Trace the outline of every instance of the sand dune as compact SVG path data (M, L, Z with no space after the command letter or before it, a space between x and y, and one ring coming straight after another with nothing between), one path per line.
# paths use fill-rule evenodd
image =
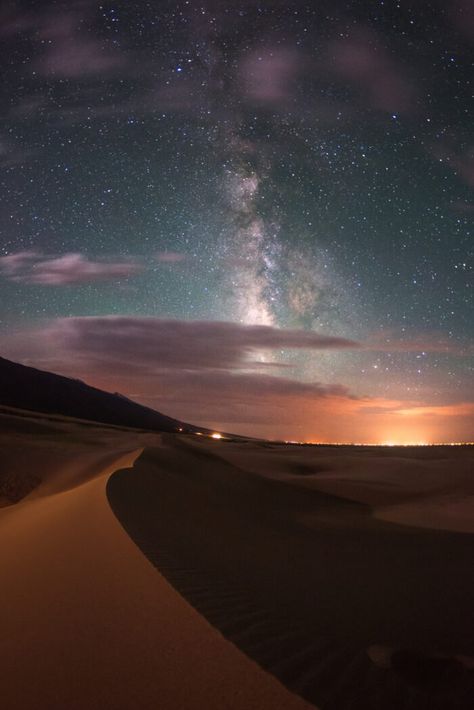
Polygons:
M1 626L2 702L10 710L161 709L165 710L299 708L319 707L325 710L468 710L472 693L473 621L470 597L474 536L448 529L445 500L433 508L433 501L449 498L452 520L469 520L472 450L375 451L278 447L256 442L216 442L196 436L157 435L43 415L0 412L4 509L0 510ZM403 519L403 526L379 519L383 516ZM453 500L464 513L452 515Z
M169 586L131 541L111 511L105 496L105 484L110 473L118 468L132 465L146 444L160 445L160 437L45 419L38 421L4 415L1 419L3 467L16 464L16 474L33 470L40 480L35 489L20 502L0 510L0 567L2 574L0 617L1 638L0 653L2 707L12 710L156 709L247 708L302 708L309 707L230 645Z
M162 449L146 448L131 472L121 471L110 479L107 491L112 507L134 540L172 584L233 643L294 691L321 708L340 710L347 708L441 710L470 708L474 684L468 661L474 654L470 592L474 578L472 566L474 542L472 535L389 524L375 518L371 505L353 499L358 476L354 476L346 499L343 478L335 478L337 496L308 485L308 474L291 477L285 472L296 464L294 449L279 447L277 472L275 453L269 447L166 437ZM375 467L370 465L371 452L364 452L364 491L373 483L371 498L387 502L397 477L390 468L386 483L376 455ZM338 468L341 451L306 449L297 466ZM410 494L409 473L394 498L402 501L414 493L421 499L423 481L416 477ZM430 485L427 467L424 471L428 494L441 486L441 473L435 469ZM343 461L345 470L350 471L350 461Z
M474 447L435 446L431 447L308 447L293 446L284 448L266 443L250 447L238 442L230 442L216 451L227 461L256 474L288 482L367 504L377 518L407 525L474 533Z

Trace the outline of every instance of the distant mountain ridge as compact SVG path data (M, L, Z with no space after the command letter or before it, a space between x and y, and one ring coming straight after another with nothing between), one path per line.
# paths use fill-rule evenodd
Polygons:
M153 431L195 433L199 431L209 434L209 431L177 420L137 403L123 395L109 393L88 385L80 380L67 377L20 364L0 357L0 404L21 409L61 415L104 423Z

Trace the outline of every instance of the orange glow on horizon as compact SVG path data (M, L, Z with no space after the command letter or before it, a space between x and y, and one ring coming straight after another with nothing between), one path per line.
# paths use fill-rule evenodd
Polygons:
M442 446L474 446L474 441L463 441L457 442L445 441L421 442L423 441L397 442L388 441L386 442L366 442L348 441L344 442L338 441L324 441L306 440L302 441L292 440L270 440L276 443L283 443L288 445L311 446L333 446L378 447L382 448L387 447L419 447Z

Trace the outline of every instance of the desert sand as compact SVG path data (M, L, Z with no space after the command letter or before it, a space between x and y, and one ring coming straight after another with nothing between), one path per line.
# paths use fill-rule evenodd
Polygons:
M284 708L302 710L309 705L291 693L228 642L173 589L134 545L112 512L105 496L106 480L115 469L132 465L146 444L160 449L160 436L48 418L34 419L9 415L1 416L2 470L41 478L39 485L20 502L0 510L0 568L2 572L0 638L1 706L9 710L81 710L199 709Z
M455 492L467 511L472 485L473 450L448 448L414 450L283 446L266 443L213 441L203 437L164 436L162 449L147 448L130 471L120 471L110 479L107 491L112 507L136 543L167 578L224 636L295 692L320 708L374 708L458 709L471 707L474 688L471 667L474 653L471 592L473 581L474 537L464 531L468 524L467 515L461 522L462 532L445 529L451 516L438 507L438 518L426 514L426 502ZM382 519L386 505L410 506L410 516L396 515L397 524Z
M462 532L474 533L474 446L421 446L353 447L349 446L327 447L288 446L266 443L251 447L235 442L230 442L219 450L219 455L234 464L254 473L307 487L370 505L375 517L401 524Z
M40 417L4 410L1 419L3 467L8 472L0 518L0 566L2 570L1 641L2 695L4 706L12 709L155 708L284 708L462 710L470 708L474 687L471 667L474 654L472 603L474 540L472 533L472 448L364 449L280 446L262 442L214 441L205 437L151 434L53 417Z

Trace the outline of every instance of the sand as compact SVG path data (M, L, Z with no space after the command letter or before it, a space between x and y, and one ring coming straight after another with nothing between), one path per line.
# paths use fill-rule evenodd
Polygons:
M215 441L193 436L157 435L52 417L19 416L5 410L0 415L2 466L8 468L9 479L0 513L1 629L2 702L8 710L108 708L212 709L281 708L457 710L471 708L473 640L472 597L474 537L468 534L473 450L348 450L272 446L267 444Z
M0 619L1 706L13 710L151 709L170 710L273 708L303 709L309 707L224 639L209 623L186 603L145 558L118 523L107 502L105 488L108 477L115 469L131 465L147 443L159 447L161 437L73 423L2 416L1 420L3 467L16 461L16 473L33 471L43 481L20 503L0 509L0 568L2 572Z
M453 472L453 460L447 461L443 470L437 463L440 453L417 450L407 457L407 452L282 447L164 436L162 449L147 448L136 462L133 472L120 471L110 479L107 491L113 509L137 544L163 574L222 634L293 691L321 708L340 710L347 708L441 710L471 708L474 680L468 666L474 650L471 592L474 580L474 537L469 534L427 527L423 500L456 484L459 496L468 470L465 452L442 452L442 456L459 457L458 473ZM416 527L379 520L379 508L391 501L418 500L422 525ZM328 469L335 473L319 487L319 479Z
M213 449L225 460L253 473L325 492L370 505L373 516L381 519L413 526L474 533L474 447L446 446L418 447L329 447L283 446L266 443L250 447L238 442L229 442L219 450Z

